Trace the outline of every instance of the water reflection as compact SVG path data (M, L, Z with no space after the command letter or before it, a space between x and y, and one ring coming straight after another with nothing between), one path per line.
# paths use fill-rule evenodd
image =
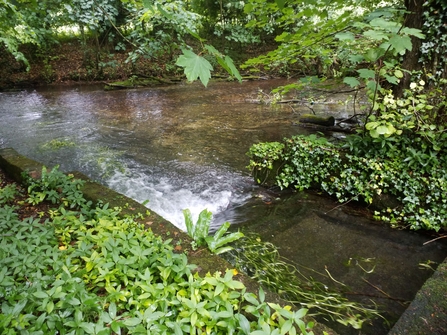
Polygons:
M194 215L206 207L217 214L230 206L238 204L251 194L253 186L245 167L249 162L245 154L253 142L277 140L301 130L292 124L295 117L291 109L278 107L274 108L251 103L260 88L267 91L285 81L237 83L212 83L205 89L198 84L106 92L100 87L79 87L36 90L2 94L0 113L1 122L8 125L0 130L3 147L12 147L21 153L49 165L60 164L63 170L77 170L139 200L149 200L149 207L179 226L183 225L181 210L187 207L191 208ZM53 140L76 144L48 151L48 143Z

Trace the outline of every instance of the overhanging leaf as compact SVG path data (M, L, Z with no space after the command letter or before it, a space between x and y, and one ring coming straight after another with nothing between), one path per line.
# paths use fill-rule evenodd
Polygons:
M285 5L286 0L275 0L276 3L279 8L282 9L286 6Z
M182 49L183 54L179 56L177 60L176 65L180 66L184 68L184 72L187 78L187 80L191 82L199 79L205 87L206 87L211 77L211 72L213 69L212 65L204 58L187 49Z
M389 41L391 45L395 50L395 51L401 55L405 54L406 50L411 51L412 47L411 38L408 36L406 36L394 35Z
M375 71L368 69L360 69L356 71L359 73L360 77L366 79L375 78Z
M355 35L353 33L349 32L339 32L341 33L337 33L335 36L337 39L342 40L353 41L355 39Z
M386 41L388 38L388 34L385 33L385 32L378 30L369 30L365 32L364 31L363 35L372 39L380 41L385 39Z
M367 61L374 62L376 61L386 53L385 49L381 48L371 48L365 53L364 57Z
M351 87L355 87L359 85L360 85L360 83L356 78L352 77L345 77L343 81L343 82Z

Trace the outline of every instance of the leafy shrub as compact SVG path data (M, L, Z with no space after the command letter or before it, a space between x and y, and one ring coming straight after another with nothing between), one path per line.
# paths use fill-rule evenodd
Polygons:
M302 136L286 139L283 151L274 152L272 157L253 154L261 151L262 143L252 147L249 154L253 162L250 167L262 166L266 168L281 165L281 169L276 172L276 184L283 188L292 186L300 190L307 189L313 186L320 187L328 193L337 197L340 202L361 201L371 204L378 197L387 194L399 201L400 205L379 210L374 213L376 218L389 222L393 225L401 225L408 226L412 229L432 229L437 231L447 225L443 218L447 213L447 185L445 164L439 164L446 159L438 155L428 157L415 145L403 149L406 138L392 140L383 136L378 138L357 135L350 139L346 146L330 144L325 139L317 140L314 134L308 139ZM406 156L411 152L414 156ZM266 147L271 147L267 142Z
M74 175L67 175L58 170L58 165L53 168L49 172L46 167L43 167L41 177L40 179L34 179L28 176L25 176L25 181L28 185L28 192L29 196L27 201L34 205L38 204L46 200L54 204L62 204L71 208L84 206L87 203L80 189L84 185L84 181L78 179L74 179Z
M226 222L211 236L209 235L209 231L212 220L212 213L206 209L201 212L196 223L194 225L192 218L191 213L187 208L183 212L188 235L192 237L197 246L207 245L210 251L216 254L220 254L228 251L232 249L228 244L237 240L244 236L242 232L235 232L225 235L225 234L230 226L230 222Z

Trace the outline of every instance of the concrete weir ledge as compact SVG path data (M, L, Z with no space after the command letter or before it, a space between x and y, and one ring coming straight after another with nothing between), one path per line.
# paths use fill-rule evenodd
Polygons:
M447 258L425 283L402 316L390 331L388 335L447 335ZM218 256L212 254L206 249L201 249L194 252L190 250L192 240L187 234L176 227L171 223L152 211L150 211L150 215L140 221L156 234L168 239L180 242L180 251L186 251L189 262L197 265L197 269L202 275L208 272L224 271L233 267L227 262ZM130 214L145 213L149 209L133 200L100 184L92 181L81 172L71 172L76 178L84 180L85 184L82 190L86 199L96 203L99 199L113 207L123 207L123 214ZM21 155L11 148L0 149L0 168L10 177L20 184L24 171L34 178L39 178L43 165L38 162ZM243 274L238 274L235 278L244 283L248 291L257 293L259 289L258 283ZM317 322L313 330L316 335L325 332L330 335L337 335L334 331ZM286 304L274 293L266 292L267 300L275 303Z

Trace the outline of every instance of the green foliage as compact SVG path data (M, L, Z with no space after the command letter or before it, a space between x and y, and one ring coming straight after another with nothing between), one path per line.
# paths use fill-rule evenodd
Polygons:
M219 254L226 252L232 249L228 244L237 240L244 236L241 232L235 232L225 235L225 234L230 226L230 222L225 222L213 235L209 235L209 231L212 220L212 213L206 209L201 212L196 223L194 224L191 213L189 209L185 209L183 212L188 235L193 238L194 242L197 246L206 245L212 253Z
M195 266L188 264L185 254L175 253L169 239L164 241L130 217L120 216L120 208L111 209L106 205L89 210L85 207L79 211L60 207L58 215L43 221L31 217L19 220L16 207L4 206L0 209L0 297L2 301L0 316L0 333L5 334L19 334L24 332L38 334L58 333L63 334L206 334L313 334L311 330L313 324L302 321L307 311L304 309L294 312L290 308L264 302L264 291L259 291L259 299L252 293L247 293L244 285L233 278L233 270L227 271L223 276L219 273L202 277L192 271ZM35 183L49 186L50 182L47 172L43 170L44 180ZM61 176L64 180L54 183L57 187L67 181Z
M411 37L424 38L420 30L406 27L394 16L397 11L393 10L380 10L370 13L368 17L368 22L356 22L352 25L351 32L345 31L334 36L345 44L350 45L353 50L351 57L352 70L358 73L357 77L348 76L344 78L344 83L352 87L365 87L369 98L371 102L371 109L367 117L374 115L378 116L380 112L377 105L381 95L385 95L383 86L397 85L404 76L404 73L399 64L398 58L407 52L412 50ZM380 135L390 136L397 131L390 123L379 122L370 124L369 129L376 138ZM368 48L359 48L359 44L365 44L366 41Z
M85 207L87 204L80 189L84 185L84 181L78 179L74 179L74 175L67 175L58 170L58 165L49 171L44 166L42 170L41 178L37 180L25 175L25 181L28 185L28 197L27 201L33 205L38 204L44 201L48 201L54 204L60 204L64 206L72 208L77 207Z
M13 200L19 193L19 192L16 185L14 184L10 184L12 185L7 185L4 187L0 189L0 205L3 205L8 203Z
M176 64L184 68L184 72L188 80L192 82L199 79L205 87L206 87L211 76L211 72L213 69L212 65L202 56L196 54L192 51L187 49L182 49L183 54L178 57ZM242 78L234 64L232 59L228 56L224 56L211 45L205 45L204 48L210 56L214 57L224 70L232 76L236 77L240 82Z
M295 187L301 190L313 187L321 188L344 203L354 200L372 204L381 197L390 197L396 201L389 201L388 207L375 212L376 218L389 222L394 226L407 226L413 229L432 229L437 231L446 226L443 218L447 213L447 192L445 150L445 140L434 142L425 142L424 138L431 139L430 128L419 127L424 136L410 137L381 135L377 138L357 135L351 136L345 146L329 144L324 139L317 143L314 138L307 141L305 137L295 137L284 140L285 144L282 152L276 152L271 156L258 157L254 155L263 144L257 144L250 149L250 156L253 161L250 168L258 166L282 166L275 172L277 186L284 187ZM436 142L438 146L443 143L442 150L436 151L433 146ZM444 132L439 132L434 136L443 136ZM266 148L271 144L265 143Z
M323 137L319 137L315 135L311 135L307 137L303 136L296 136L285 140L285 145L284 152L282 156L283 164L281 171L277 176L277 184L282 188L286 188L293 185L300 190L307 189L316 183L318 184L333 176L341 161L339 151Z
M447 40L445 36L447 32L445 24L447 20L447 3L442 0L430 0L424 2L424 22L423 31L426 37L422 44L420 61L425 64L429 72L435 74L436 76L446 78L447 76L447 59L446 55L447 47Z
M295 136L284 140L284 143L275 142L261 143L253 145L248 152L250 159L249 169L253 171L262 169L267 170L273 170L274 166L278 169L274 171L276 178L276 184L282 188L286 188L292 186L300 190L306 189L315 184L319 184L334 174L340 163L340 155L336 147L330 143L323 137L319 137L315 135L307 136ZM264 183L258 180L259 183Z
M183 67L186 76L189 81L194 81L199 78L203 85L207 86L208 82L211 77L211 72L213 68L207 60L201 56L197 55L193 52L191 50L183 49L183 54L177 60L176 65Z

